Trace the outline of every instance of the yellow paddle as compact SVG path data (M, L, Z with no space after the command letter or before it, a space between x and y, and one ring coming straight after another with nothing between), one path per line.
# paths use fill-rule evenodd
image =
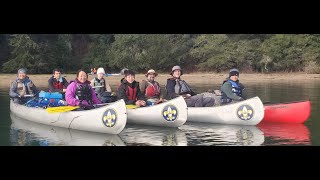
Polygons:
M80 108L79 106L60 106L58 107L49 107L45 110L49 113L59 113L71 111L75 109ZM135 105L126 105L126 108L128 109L132 109L139 108Z
M79 106L60 106L58 107L49 107L45 110L49 113L58 113L67 112L81 107Z
M126 105L126 108L128 109L132 109L139 108L135 105Z

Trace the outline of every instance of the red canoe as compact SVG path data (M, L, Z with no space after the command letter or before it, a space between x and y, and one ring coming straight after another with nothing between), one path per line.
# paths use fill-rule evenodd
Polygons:
M265 109L265 113L262 122L272 122L293 123L303 123L309 118L311 109L311 103L309 99L308 101L292 102L288 103L276 104L264 105Z

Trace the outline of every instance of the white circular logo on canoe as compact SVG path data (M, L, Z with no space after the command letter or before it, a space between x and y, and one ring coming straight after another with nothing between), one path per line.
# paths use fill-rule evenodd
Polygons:
M238 107L237 112L237 116L242 120L246 121L252 119L253 115L254 115L254 111L252 107L249 105L243 104L245 105L240 105L242 106Z
M178 116L178 112L177 108L173 105L167 105L167 107L166 105L162 111L162 114L163 118L167 121L172 122L176 120Z
M102 118L103 124L107 127L111 127L115 126L115 125L117 121L117 114L115 110L113 109L107 109L104 113Z

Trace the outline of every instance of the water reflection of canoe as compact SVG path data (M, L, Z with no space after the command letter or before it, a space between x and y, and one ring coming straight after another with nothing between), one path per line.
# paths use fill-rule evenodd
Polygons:
M186 124L178 128L189 134L188 137L188 145L220 145L243 146L256 146L264 144L264 137L263 133L260 129L255 126L233 125L214 124L208 123L186 123Z
M58 113L48 113L45 109L39 108L29 107L21 105L14 103L11 99L10 104L10 108L11 112L24 119L35 122L44 124L73 129L96 132L104 133L117 134L121 132L125 126L127 121L127 117L125 104L123 100L118 101L103 107L91 110L81 111L73 111Z
M98 133L83 131L52 126L32 122L21 118L12 113L10 114L12 122L11 129L11 140L14 145L32 145L32 142L39 142L38 145L54 145L80 146L95 146L110 145L121 146L125 145L124 143L118 135L106 134L102 133Z
M303 123L309 118L311 109L311 103L308 99L308 101L293 102L277 104L271 104L265 105L265 115L262 122L274 122L295 123Z
M127 125L126 127L119 135L127 145L136 146L142 146L140 145L149 146L186 146L187 144L187 139L184 132L183 132L177 128L164 128L152 126L132 125Z
M188 122L195 122L216 123L226 124L249 125L255 125L261 122L264 116L264 109L263 104L259 97L255 97L250 99L236 103L221 106L207 107L188 107Z
M272 141L272 145L283 145L287 144L289 145L296 144L305 145L309 145L311 144L310 139L310 134L309 130L304 124L286 123L269 123L263 122L258 125L257 126L263 131L266 138L270 138L273 142Z
M183 98L184 97L178 97L176 98L171 100L157 105L140 108L132 109L127 109L128 117L128 123L147 125L165 127L178 127L182 125L186 122L187 118L187 114L188 112L186 103Z

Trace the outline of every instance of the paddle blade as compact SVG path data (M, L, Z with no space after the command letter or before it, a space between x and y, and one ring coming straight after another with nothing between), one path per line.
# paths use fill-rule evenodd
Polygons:
M60 106L58 107L49 107L45 110L49 113L59 113L71 111L75 109L79 108L79 106Z
M135 105L134 105L126 105L126 108L129 109L134 109L139 107Z

